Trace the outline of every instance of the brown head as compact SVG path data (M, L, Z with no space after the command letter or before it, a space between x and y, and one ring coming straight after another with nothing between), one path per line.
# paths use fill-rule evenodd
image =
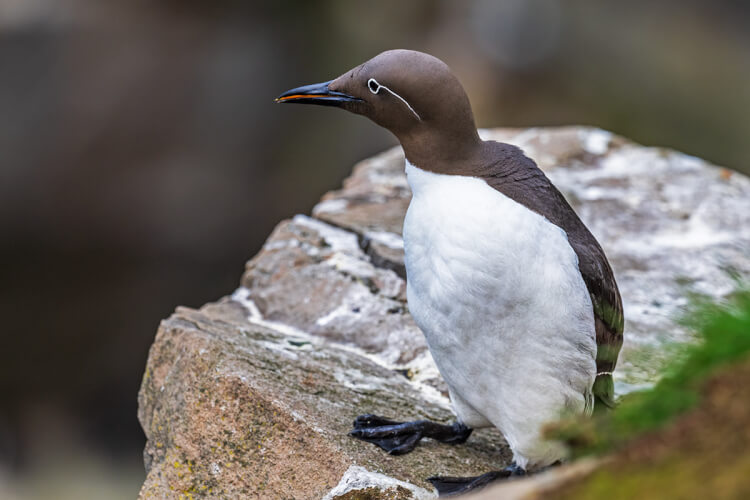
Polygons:
M279 96L276 101L282 103L297 103L336 106L367 117L393 133L400 141L410 162L421 167L435 169L435 163L470 158L481 143L477 133L468 97L457 79L445 63L425 53L407 50L390 50L382 53L331 81L292 89Z

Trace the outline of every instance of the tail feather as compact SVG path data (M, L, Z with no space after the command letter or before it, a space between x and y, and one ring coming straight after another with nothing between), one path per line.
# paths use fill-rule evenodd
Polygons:
M602 411L614 409L616 405L614 398L614 382L611 374L608 373L598 374L593 385L592 391L595 399L594 408L594 412L598 413Z

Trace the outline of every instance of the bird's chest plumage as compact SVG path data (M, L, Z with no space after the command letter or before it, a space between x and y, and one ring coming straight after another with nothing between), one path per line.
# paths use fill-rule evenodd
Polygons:
M478 179L428 173L411 166L408 171L414 194L405 219L404 234L410 310L428 337L432 349L450 349L454 343L463 345L476 339L475 330L488 320L505 322L531 314L529 303L519 299L528 293L517 287L536 288L540 285L524 278L523 268L531 263L540 243L529 237L535 223L516 204L501 195Z
M513 378L523 373L560 373L564 378L566 370L586 372L582 387L589 384L595 349L593 312L590 299L577 265L577 259L563 231L546 219L500 193L478 178L438 174L422 170L407 162L406 171L413 195L404 224L408 303L411 313L425 335L436 363L452 390L463 394L476 407L482 399L507 389ZM576 360L568 367L571 349Z
M407 164L407 175L414 194L405 219L404 234L410 307L417 321L433 329L437 327L457 329L462 326L484 329L487 320L504 323L533 324L540 318L554 314L554 302L560 286L577 288L580 296L588 296L577 266L577 259L563 231L539 215L503 195L478 178L436 174ZM444 332L443 338L459 336L461 332Z

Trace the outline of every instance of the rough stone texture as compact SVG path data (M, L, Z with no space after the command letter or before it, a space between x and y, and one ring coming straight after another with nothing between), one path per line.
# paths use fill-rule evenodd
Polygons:
M427 347L405 307L405 282L391 270L376 267L361 248L355 235L304 216L296 216L293 220L283 222L277 226L259 254L249 262L242 282L264 318L294 326L313 334L333 340L355 344L369 352L378 352L387 362L409 363Z
M401 375L349 349L334 346L323 339L284 329L269 328L266 321L249 319L246 301L239 295L196 310L181 308L161 324L151 351L139 398L139 419L149 439L144 453L147 475L140 498L187 498L204 496L210 498L321 498L338 484L352 464L429 489L425 478L436 473L471 473L503 463L509 458L497 431L482 431L465 446L444 446L430 441L404 457L391 457L375 447L347 436L354 416L376 410L409 418L426 418L449 421L452 415L434 390L420 388ZM371 498L424 498L403 486L386 483L385 494Z
M140 497L164 497L347 498L422 498L431 494L425 478L432 474L475 475L503 465L509 456L497 432L476 432L465 446L453 447L427 442L405 457L390 457L373 446L345 436L355 415L373 411L399 418L427 417L450 421L444 387L406 306L401 228L410 193L403 174L403 156L397 148L358 164L341 190L326 194L309 217L299 216L279 224L258 255L248 263L241 287L231 297L196 311L182 308L162 323L151 351L139 399L139 417L148 437L145 458L148 475ZM733 290L733 274L750 274L750 182L746 177L676 152L639 146L595 128L570 128L484 131L484 136L520 145L549 175L602 243L618 278L625 306L626 342L615 377L619 393L653 382L658 375L660 348L664 343L687 340L687 333L675 320L691 292L719 298Z

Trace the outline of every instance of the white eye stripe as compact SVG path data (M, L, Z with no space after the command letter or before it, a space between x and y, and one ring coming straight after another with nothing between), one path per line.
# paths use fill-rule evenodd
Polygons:
M416 117L421 122L421 118L419 115L405 99L389 88L383 85L379 84L374 78L370 78L367 82L367 86L371 93L378 94L381 89L384 89L396 97L404 103L408 108Z

